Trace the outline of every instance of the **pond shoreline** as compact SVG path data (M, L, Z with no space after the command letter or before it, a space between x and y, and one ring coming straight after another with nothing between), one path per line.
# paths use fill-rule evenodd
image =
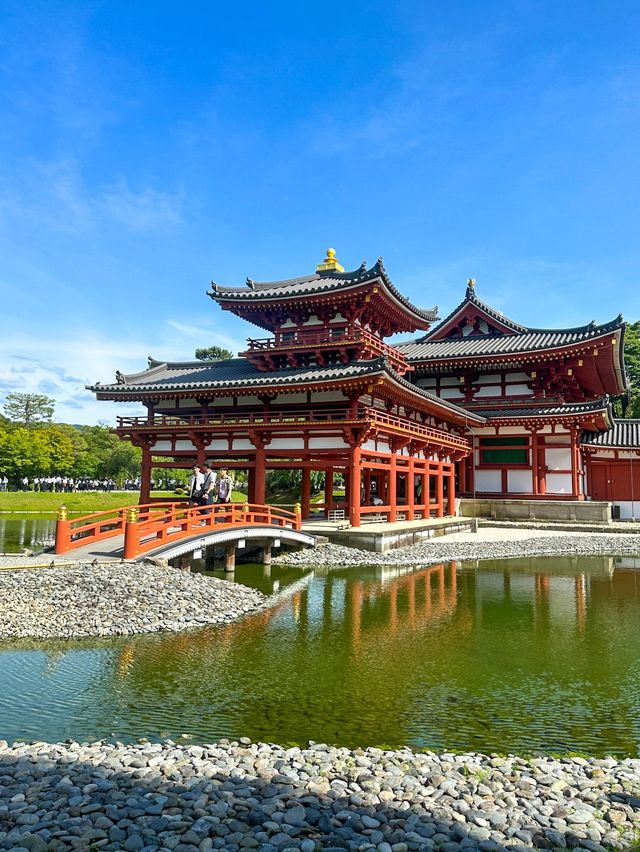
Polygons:
M621 556L640 557L640 535L633 533L572 533L535 529L485 527L474 533L457 533L428 540L420 544L383 553L377 553L329 543L321 544L314 550L299 551L280 555L273 560L278 564L298 566L320 564L334 568L364 566L423 566L439 562L502 559L524 557L553 556Z
M484 852L520 852L534 848L591 850L630 849L638 840L640 825L640 760L500 756L469 752L460 754L376 749L346 749L311 742L305 749L242 740L199 746L178 745L171 741L125 745L118 743L0 743L0 848L37 850L92 848L138 850L164 848L195 852L216 848L264 850L375 849L381 852L480 850Z

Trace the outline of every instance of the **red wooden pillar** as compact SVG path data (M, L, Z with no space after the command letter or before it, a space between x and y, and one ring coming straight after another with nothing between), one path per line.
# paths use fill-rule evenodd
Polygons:
M531 430L531 456L532 478L532 492L535 497L539 492L539 484L538 477L539 473L538 448L538 434L536 429Z
M444 491L443 484L444 486L443 466L442 461L437 461L436 482L436 501L437 517L440 518L444 516Z
M578 499L581 493L579 478L579 455L578 432L575 428L571 428L570 432L571 440L571 464L572 486L572 497Z
M353 527L359 527L361 518L360 505L360 474L361 450L359 446L351 447L349 455L348 500L348 507L350 522Z
M414 520L415 516L415 494L414 471L414 459L411 455L408 460L406 481L407 497L407 509L406 520Z
M387 500L390 507L389 516L389 522L395 522L397 519L397 484L396 461L396 456L392 455L389 462Z
M308 519L310 515L311 493L311 476L310 478L311 470L307 467L303 467L302 470L301 495L302 517L304 519Z
M150 447L146 446L142 448L141 471L141 480L139 504L146 504L150 502L151 484L151 473L152 467L151 452Z
M462 458L457 462L458 466L459 490L459 494L465 494L467 491L466 478L467 458Z
M325 474L325 485L324 492L325 510L328 511L332 510L334 505L333 499L334 477L334 472L333 468L327 468Z
M544 440L538 435L536 435L537 451L537 469L536 471L538 495L546 495L546 454Z
M265 475L265 451L263 447L258 447L255 451L255 464L253 482L253 502L257 504L264 504L266 499L265 488L266 490Z
M421 474L422 478L422 500L423 518L429 518L430 485L429 480L429 463L425 462L425 471Z
M454 465L452 462L448 476L448 502L447 515L452 517L456 515L455 502L455 470Z

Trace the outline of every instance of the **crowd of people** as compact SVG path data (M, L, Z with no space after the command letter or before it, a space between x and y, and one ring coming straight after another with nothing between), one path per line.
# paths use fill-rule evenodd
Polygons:
M89 491L106 493L117 490L140 491L141 478L127 478L121 486L112 478L103 478L60 476L41 476L31 477L25 476L12 483L5 474L0 474L0 491L19 490L23 491L65 493L85 492ZM173 478L151 480L151 489L159 491L164 490L173 491L181 485L180 481Z

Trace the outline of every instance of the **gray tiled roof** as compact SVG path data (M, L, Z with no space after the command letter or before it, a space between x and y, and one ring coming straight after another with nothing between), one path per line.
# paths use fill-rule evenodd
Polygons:
M88 388L94 392L134 393L141 391L220 389L251 386L277 386L363 376L380 370L380 359L326 367L291 368L268 372L261 371L254 365L242 357L212 362L161 362L150 359L149 369L142 372L125 376L123 382L103 385L99 383Z
M598 446L609 447L624 447L640 449L640 420L636 419L613 419L613 426L609 431L602 433L583 432L580 443Z
M307 296L336 291L380 278L395 299L411 312L429 323L437 319L437 308L421 309L416 307L396 289L388 275L380 258L371 268L367 268L365 263L356 271L339 273L331 270L291 279L271 282L258 282L248 279L245 287L228 287L212 282L212 290L208 293L215 301L229 301L257 303L264 301L274 301L292 297Z
M548 406L529 406L520 408L515 406L508 408L498 408L474 409L474 413L480 414L488 419L521 418L527 418L539 416L559 416L607 411L609 407L609 397L605 396L594 401L582 403L566 403Z
M467 420L472 419L482 423L482 414L467 411L454 403L446 401L398 376L384 357L374 359L326 367L289 368L282 370L266 372L260 370L244 358L237 358L212 362L195 361L185 362L163 362L149 358L149 370L123 376L120 382L87 386L88 390L111 397L139 399L140 393L216 390L236 390L249 387L263 388L300 385L304 389L315 383L351 378L382 375L416 395Z
M443 327L463 308L468 304L474 305L482 312L493 318L503 325L517 332L527 331L527 328L505 316L477 297L474 288L467 287L466 296L464 300L458 305L436 326L431 329L423 339L432 338L437 335L439 330Z
M589 340L620 329L623 323L621 316L609 322L601 325L592 324L570 329L526 329L522 333L506 334L471 335L467 337L454 337L431 341L424 338L395 345L404 354L408 361L416 361L494 355L509 355L549 349Z

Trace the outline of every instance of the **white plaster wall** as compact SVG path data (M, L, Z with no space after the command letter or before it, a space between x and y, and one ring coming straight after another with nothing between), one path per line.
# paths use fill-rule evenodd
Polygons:
M337 437L318 437L309 439L309 449L342 449L349 446L348 444L340 438L336 436ZM375 449L375 445L369 441L365 446L369 449L368 445L371 444L371 449Z
M620 517L623 519L640 518L640 499L635 501L617 501L613 504L620 507Z
M436 378L419 378L416 383L418 387L427 388L435 388L436 384Z
M505 390L506 396L513 395L532 395L532 391L527 385L523 384L507 384Z
M464 397L457 388L442 388L441 391L440 396L445 399L461 399Z
M571 444L571 439L570 435L553 435L552 438L553 443L562 444Z
M304 441L302 438L286 437L282 438L274 438L267 446L267 451L271 450L290 449L304 449ZM236 447L236 441L234 441L234 450Z
M500 470L477 470L475 474L475 490L481 492L500 492L502 489L502 478Z
M251 441L247 439L233 439L232 450L255 450L255 448Z
M189 408L199 408L200 404L194 399L179 399L178 404L180 409Z
M594 457L599 460L600 459L611 459L615 458L615 453L612 451L605 451L599 450Z
M509 470L507 475L508 491L510 493L524 493L528 494L532 493L532 472L529 470Z
M165 440L160 440L162 441L157 441L153 448L153 452L160 451L170 451L172 448L171 441Z
M306 326L322 324L322 321L315 315L311 315L307 321L302 324Z
M154 408L155 411L175 411L175 401L171 400L162 400L158 402Z
M500 385L501 381L501 376L498 374L483 374L478 377L477 383L482 384L495 384Z
M228 441L225 439L214 439L207 445L206 450L209 451L228 451Z
M346 320L342 315L340 312L337 312L335 316L330 320L330 323L338 323L342 322L342 323L346 322Z
M175 451L183 450L190 451L195 451L195 447L191 441L183 440L177 440L175 446Z
M523 427L515 426L501 426L499 429L499 435L515 435L523 437L529 437L529 433L524 430Z
M545 464L550 471L563 470L571 469L571 449L549 449L548 447L545 451Z
M376 446L377 451L387 453L391 451L387 442L382 440L378 440L377 443L377 448Z
M572 479L571 474L567 474L547 473L546 478L546 489L547 493L556 494L570 494L572 489Z
M478 389L475 393L475 398L488 397L499 397L501 394L501 390L500 386L483 386Z
M459 384L459 379L455 376L449 376L441 378L441 387L451 387L455 386L456 388Z

